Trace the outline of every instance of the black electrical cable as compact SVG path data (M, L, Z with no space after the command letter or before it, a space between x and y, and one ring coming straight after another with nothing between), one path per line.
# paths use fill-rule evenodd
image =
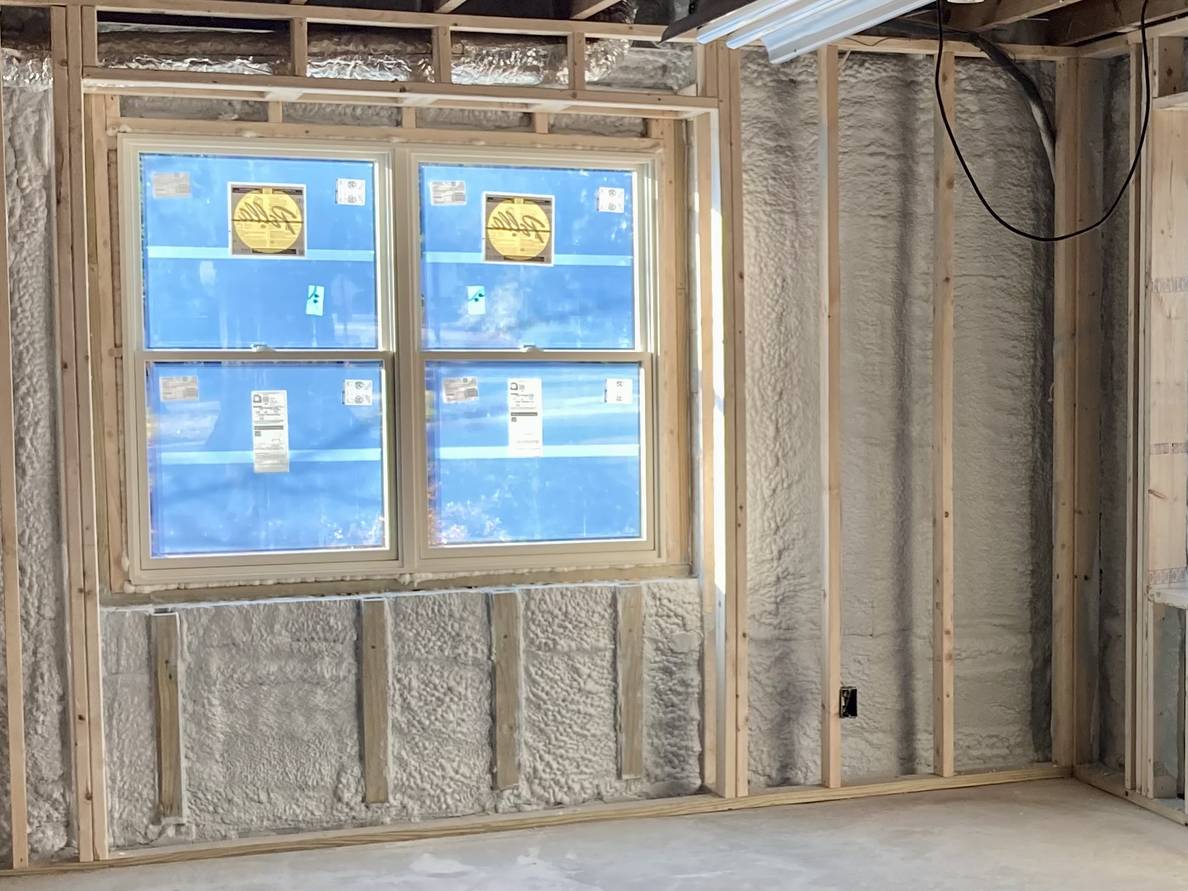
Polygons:
M1113 202L1100 219L1077 230L1059 235L1036 235L1014 225L1005 219L993 208L984 195L961 151L946 111L941 92L941 62L944 45L943 0L936 0L937 42L937 54L934 81L935 92L941 118L957 158L981 204L998 223L1013 233L1030 240L1045 243L1056 243L1077 237L1093 230L1104 224L1117 209L1132 182L1138 166L1146 140L1151 108L1150 65L1149 63L1146 14L1149 0L1144 0L1140 14L1140 27L1145 93L1145 104L1143 121L1134 157L1124 182Z

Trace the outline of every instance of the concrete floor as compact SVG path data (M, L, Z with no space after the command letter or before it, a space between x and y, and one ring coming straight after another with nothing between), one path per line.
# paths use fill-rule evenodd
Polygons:
M4 883L5 891L453 891L532 891L536 889L683 889L880 889L1028 889L1128 889L1188 889L1188 829L1081 784L1068 780L675 818L581 825L492 835L120 869L16 880Z

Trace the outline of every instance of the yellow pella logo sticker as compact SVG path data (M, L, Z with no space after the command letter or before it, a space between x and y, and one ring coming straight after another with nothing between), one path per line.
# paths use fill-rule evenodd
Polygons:
M305 255L305 195L303 186L233 185L231 189L232 255L270 255L301 256Z
M524 196L487 193L484 197L484 261L489 262L508 262L550 265L553 261L553 196Z

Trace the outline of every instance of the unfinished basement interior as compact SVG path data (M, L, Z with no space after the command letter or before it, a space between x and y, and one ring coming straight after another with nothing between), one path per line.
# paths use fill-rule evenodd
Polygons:
M1134 0L0 0L0 887L6 891L377 891L381 889L1188 889L1188 94L1188 1Z

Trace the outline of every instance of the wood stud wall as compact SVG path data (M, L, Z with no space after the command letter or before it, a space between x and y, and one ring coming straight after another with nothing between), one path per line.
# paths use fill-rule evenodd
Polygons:
M12 322L9 276L9 252L5 171L5 140L0 138L0 262L4 273L0 281L0 558L3 574L3 600L7 734L9 753L9 793L12 861L15 868L24 868L29 864L25 748L21 610L18 535L19 524L17 492ZM0 93L0 122L3 118L3 97Z
M954 401L954 307L955 198L956 158L938 109L934 111L934 233L932 377L933 389L933 447L932 451L933 493L933 772L945 777L954 775L954 599L955 573L953 467ZM955 127L955 58L947 52L940 59L942 100L951 125Z
M1090 550L1076 551L1076 504L1093 494L1095 481L1076 465L1078 442L1084 455L1093 407L1076 401L1078 385L1086 396L1092 368L1078 364L1069 346L1088 321L1075 284L1086 272L1075 250L1057 250L1055 554L1059 577L1053 592L1053 736L1057 767L961 776L953 765L952 366L953 158L937 131L934 381L937 388L934 611L935 771L939 776L843 788L839 706L841 635L840 310L837 47L820 50L822 245L821 313L823 550L822 787L748 795L746 581L745 303L743 297L740 53L717 46L697 47L698 83L693 95L624 93L589 89L584 77L588 39L655 40L659 29L584 21L554 22L203 0L125 0L107 5L61 0L51 8L62 407L63 483L70 621L71 695L80 861L108 860L99 661L98 597L101 577L118 575L118 549L96 518L121 514L119 502L97 502L96 485L120 473L118 428L95 429L93 403L118 396L118 330L112 286L118 255L110 241L116 207L108 202L110 137L117 129L167 127L206 133L330 136L313 126L284 123L284 101L344 101L405 106L402 128L365 128L368 138L398 138L416 125L415 106L514 107L532 113L532 132L500 134L507 144L607 147L630 141L551 134L549 117L563 110L650 118L648 144L662 145L673 168L685 169L673 121L688 120L694 251L674 265L692 270L697 307L696 354L701 377L698 437L703 464L700 571L705 582L704 779L726 805L689 800L597 808L570 814L455 821L415 830L419 836L504 826L651 813L701 812L741 806L855 797L1065 775L1087 743L1076 730L1086 711L1086 686L1077 691L1076 574ZM96 8L271 19L289 22L291 74L271 76L104 70L96 52ZM435 84L369 84L307 77L309 22L429 28L433 36ZM567 38L569 83L566 90L453 85L449 62L453 31L553 35ZM519 596L509 590L490 593L495 789L519 783L523 661ZM385 600L361 602L361 690L365 784L368 801L387 800L388 622ZM617 594L620 774L639 777L643 768L643 596L637 584ZM1076 171L1081 149L1076 125L1084 97L1077 50L1026 46L1019 57L1058 60L1058 229L1091 215L1100 197L1079 189ZM163 817L182 813L181 723L177 705L181 642L176 613L152 617L157 678ZM269 102L270 123L130 121L119 118L118 96L122 94L235 96ZM5 637L8 646L10 723L20 697L18 596L8 578L18 570L9 525L12 484L0 467L0 540L5 572ZM11 384L5 387L5 326L0 323L0 408L0 463L12 437ZM930 53L931 41L888 39L875 44L843 40L846 51ZM955 56L979 55L974 47L955 41L941 64L951 102ZM10 769L14 790L23 771L22 733L11 726ZM117 859L184 858L194 853L138 852ZM117 352L92 363L92 343L115 343ZM13 795L13 827L24 827L23 804ZM1002 0L987 11L1004 16L1018 5ZM1142 711L1137 676L1130 696L1136 716ZM598 3L575 4L574 19L593 12ZM470 134L441 131L443 141L467 140ZM26 865L17 842L14 866ZM351 832L316 835L350 840Z
M821 703L821 785L829 789L842 786L840 706L842 626L842 550L841 409L841 299L839 129L838 77L839 71L837 46L818 49L818 74L820 182L820 289L819 328L820 444L822 511L821 544L822 548Z

